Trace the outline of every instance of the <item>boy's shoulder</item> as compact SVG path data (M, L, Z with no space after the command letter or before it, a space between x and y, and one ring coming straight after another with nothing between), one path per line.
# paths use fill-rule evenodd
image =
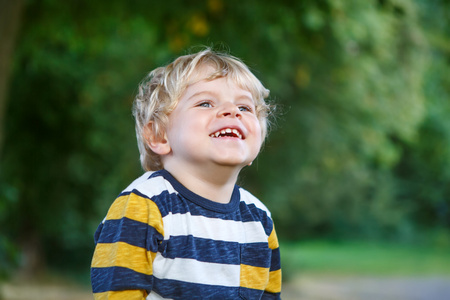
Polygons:
M239 187L241 202L243 201L247 206L251 206L253 205L257 208L265 212L271 218L271 214L269 210L262 202L262 201L248 191L241 187Z
M161 175L159 171L148 171L136 179L126 188L122 191L121 195L132 193L138 193L148 198L158 195L165 191L172 193L176 193L176 192L171 185L167 183L163 176Z

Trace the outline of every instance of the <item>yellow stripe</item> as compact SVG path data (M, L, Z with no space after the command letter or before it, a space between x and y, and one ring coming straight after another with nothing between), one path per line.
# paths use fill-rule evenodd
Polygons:
M163 226L162 217L158 207L154 202L148 199L139 196L135 194L129 194L131 195L122 196L117 198L112 205L107 215L106 220L114 220L120 219L124 217L144 223L148 224L156 229L160 233L164 236L164 231Z
M241 268L240 283L241 287L244 287L253 289L264 290L268 284L269 276L269 269L267 268L256 267L247 265L241 264Z
M275 228L274 227L268 239L269 247L271 249L275 249L279 247L279 245L277 237L275 230Z
M107 267L123 267L131 269L137 272L149 275L152 275L152 261L156 254L146 250L144 248L133 246L123 242L119 242L115 243L101 243L97 244L93 258L92 267L98 268Z
M97 300L119 300L136 299L140 299L144 300L147 295L146 291L136 290L131 290L127 291L112 291L100 293L95 293L94 295L94 299Z
M269 274L269 282L266 288L264 289L268 292L273 293L280 293L281 291L281 287L282 279L281 270L277 270L275 271L271 271Z

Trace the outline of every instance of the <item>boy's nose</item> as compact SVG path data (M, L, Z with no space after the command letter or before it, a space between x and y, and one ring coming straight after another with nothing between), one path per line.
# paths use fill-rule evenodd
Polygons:
M239 107L231 103L224 103L221 107L219 111L219 116L224 117L239 117L241 116L241 112L239 109Z

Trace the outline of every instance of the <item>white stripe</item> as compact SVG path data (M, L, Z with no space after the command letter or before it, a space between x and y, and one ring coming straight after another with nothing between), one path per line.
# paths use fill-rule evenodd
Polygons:
M265 232L261 222L242 222L230 220L225 220L212 218L208 218L203 216L192 216L189 212L184 214L174 214L170 213L163 218L164 230L164 239L167 240L172 236L184 236L191 235L195 237L232 242L245 243L267 242L268 237Z
M150 171L145 173L133 181L123 192L128 192L134 189L135 187L144 182L150 177L153 172Z
M147 172L136 180L126 188L123 192L130 192L136 189L141 193L149 198L159 195L166 190L170 194L174 193L178 193L174 189L170 183L161 176L156 177L148 179L153 172Z
M253 204L258 208L266 212L269 217L271 217L271 214L267 207L257 198L250 193L244 189L240 188L239 191L240 191L241 201L243 201L247 204L245 205Z
M201 262L194 259L186 259L180 258L170 259L164 258L159 252L155 258L153 264L153 274L156 278L163 279L179 280L180 281L201 284L216 285L220 286L237 287L240 285L240 265L233 265L213 263Z

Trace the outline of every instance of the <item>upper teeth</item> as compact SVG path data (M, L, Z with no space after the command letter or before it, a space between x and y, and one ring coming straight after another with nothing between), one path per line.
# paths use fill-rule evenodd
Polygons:
M214 137L218 137L222 134L231 133L235 134L238 138L242 139L242 135L240 134L238 130L234 129L226 128L228 129L223 129L214 133L209 136Z

